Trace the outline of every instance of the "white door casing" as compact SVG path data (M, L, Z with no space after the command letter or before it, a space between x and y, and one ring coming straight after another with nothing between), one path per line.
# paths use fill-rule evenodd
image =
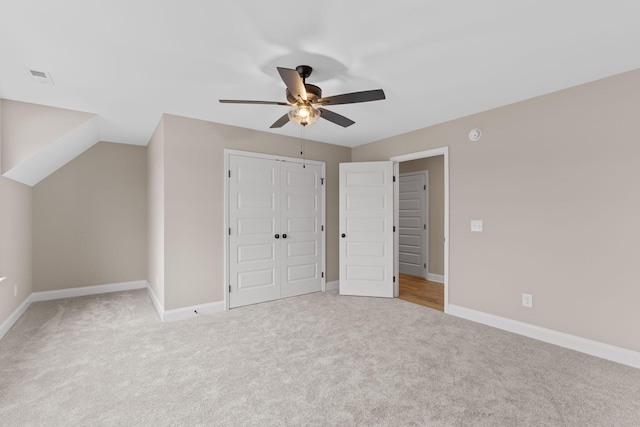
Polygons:
M449 254L450 248L449 241L450 241L449 232L449 151L448 147L442 147L391 157L390 160L394 162L394 167L398 169L398 164L402 162L436 156L442 155L444 158L444 312L449 314ZM397 260L398 246L396 241L394 249L395 260Z
M239 155L229 154L227 160L229 169L228 186L228 264L226 276L229 282L228 300L230 308L323 290L324 274L324 191L323 182L324 166L319 162L286 161L268 156L253 157L248 153Z
M428 270L428 241L427 237L428 227L428 205L427 201L428 171L420 171L400 174L399 179L399 203L398 208L399 214L398 235L399 243L399 272L414 276L426 278Z
M340 229L340 295L348 295L387 297L394 297L393 230L393 163L389 161L340 164L340 193L339 197Z

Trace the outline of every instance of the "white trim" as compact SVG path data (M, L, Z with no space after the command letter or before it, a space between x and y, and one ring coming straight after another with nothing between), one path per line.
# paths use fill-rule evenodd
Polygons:
M443 284L445 283L444 276L442 275L432 273L428 273L427 276L427 280L430 281L439 283Z
M147 281L147 291L152 302L159 316L160 320L162 320L164 314L164 310L161 304L150 285L149 285Z
M615 362L640 369L640 353L626 349L564 333L509 319L451 304L449 308L449 314L472 321L483 324L545 342Z
M444 304L444 312L449 313L449 227L449 150L447 146L433 149L392 157L389 159L397 163L396 164L400 162L441 155L445 156L444 157L444 240ZM394 250L394 256L397 261L398 255L398 247L396 243Z
M31 294L32 302L52 300L107 293L147 288L148 285L145 279L140 281L125 282L113 284L99 285L64 289L51 291L37 292Z
M339 290L339 281L336 280L336 281L327 282L325 286L325 291Z
M165 311L156 296L152 289L146 281L147 291L155 307L161 321L164 322L176 321L194 317L201 315L207 315L225 311L226 310L225 301L221 301L210 303L201 304L197 305L168 310Z
M0 339L2 339L18 320L25 312L32 303L32 295L29 295L22 303L0 326Z
M164 311L160 318L164 322L176 321L199 316L200 315L210 315L216 313L225 311L225 301L217 301L219 302L208 303L168 310Z

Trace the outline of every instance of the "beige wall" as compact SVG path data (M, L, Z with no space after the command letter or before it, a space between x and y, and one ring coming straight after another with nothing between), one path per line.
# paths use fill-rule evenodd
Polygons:
M1 166L2 173L7 172L44 148L67 134L94 116L94 114L34 104L1 99L4 126L1 131L4 144Z
M143 280L146 274L147 193L146 168L146 147L100 142L33 187L34 277L34 291L45 291L93 285Z
M355 148L353 161L377 160L447 145L450 151L450 300L453 304L630 349L640 351L637 328L640 323L640 270L637 265L640 254L640 194L638 190L640 149L637 127L640 104L640 74L638 70L534 99ZM471 219L484 219L484 233L470 233ZM466 135L474 127L482 128L483 136L479 142L470 142ZM521 306L521 293L532 293L534 306L531 310Z
M164 119L165 221L165 310L224 300L223 268L224 214L224 148L295 157L300 157L300 143L299 139L165 114ZM326 162L327 222L326 226L327 246L327 281L338 280L338 163L350 161L350 148L308 141L306 145L307 158ZM156 273L150 271L147 277L154 277Z
M165 176L164 161L164 118L161 118L147 147L147 215L148 220L147 227L147 270L146 274L147 280L160 305L164 308L165 255L164 228L165 224L164 215L165 210L164 206Z
M444 155L437 156L403 162L400 163L400 173L404 173L420 171L428 171L428 236L429 240L428 245L428 269L430 274L444 275Z
M0 277L8 277L0 283L0 325L28 298L32 291L32 227L31 223L32 207L31 189L32 188L0 176ZM14 298L14 287L17 283L19 292Z
M28 298L32 291L32 189L27 186L0 176L0 277L7 277L4 281L0 282L0 325ZM0 161L3 153L2 137L0 132ZM18 294L14 297L14 285L18 285ZM3 105L0 105L0 116L1 118ZM0 119L0 130L4 121Z

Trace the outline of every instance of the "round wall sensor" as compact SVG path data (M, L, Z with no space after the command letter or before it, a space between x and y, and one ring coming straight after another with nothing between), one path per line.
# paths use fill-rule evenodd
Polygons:
M470 131L468 136L471 141L478 141L481 137L481 131L479 128L475 128Z

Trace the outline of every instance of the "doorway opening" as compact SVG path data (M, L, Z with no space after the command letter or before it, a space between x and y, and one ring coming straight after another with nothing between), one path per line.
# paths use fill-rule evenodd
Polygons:
M449 191L448 146L389 158L394 162L394 175L401 177L408 176L414 178L406 180L398 179L395 184L394 193L394 220L399 232L394 234L394 269L399 280L395 284L394 295L402 299L442 311L448 312L449 289L448 282L449 250ZM425 192L425 203L420 201L417 185L422 185ZM423 184L416 184L416 175L420 176L424 171L429 171L423 175L428 177Z

